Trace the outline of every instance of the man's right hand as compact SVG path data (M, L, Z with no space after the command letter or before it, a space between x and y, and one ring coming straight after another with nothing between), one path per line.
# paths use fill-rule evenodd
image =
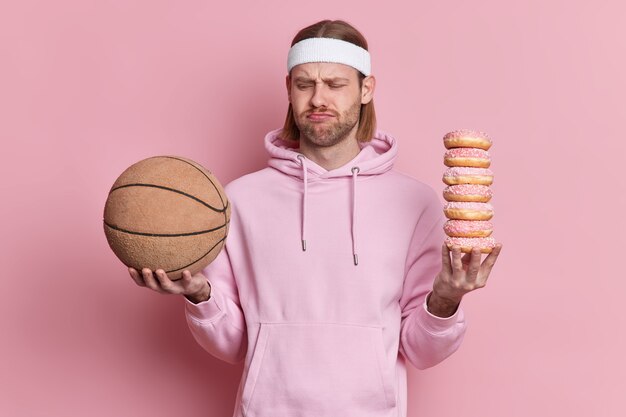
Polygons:
M172 281L163 269L158 269L153 273L149 268L143 268L140 274L136 269L130 267L128 269L132 278L138 286L147 287L157 292L164 294L178 294L183 295L190 301L196 304L200 302L206 301L210 298L211 288L206 278L202 273L198 273L192 276L188 270L184 270L180 280Z

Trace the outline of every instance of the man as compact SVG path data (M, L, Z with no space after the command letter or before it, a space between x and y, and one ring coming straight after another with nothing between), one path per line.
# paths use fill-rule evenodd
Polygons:
M406 416L406 361L423 370L444 360L460 346L466 327L460 302L465 293L484 286L501 248L500 244L482 262L479 250L462 256L458 247L450 252L444 243L442 206L432 188L391 168L398 152L395 138L375 129L373 101L375 79L370 72L370 58L364 37L344 21L321 21L300 31L293 40L288 59L287 89L289 109L284 128L267 133L264 144L270 155L269 167L231 182L225 189L232 205L230 229L224 250L203 273L192 276L186 271L181 281L171 282L162 270L129 270L136 283L160 292L186 295L186 318L196 340L211 354L232 364L246 359L234 416L363 417Z

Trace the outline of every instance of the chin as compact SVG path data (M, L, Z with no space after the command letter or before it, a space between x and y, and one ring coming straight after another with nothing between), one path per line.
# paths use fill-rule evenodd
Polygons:
M337 140L333 138L321 137L322 138L318 137L311 138L305 135L303 135L304 140L316 146L321 147L330 147L335 145L341 142L341 139Z
M297 124L301 134L301 139L317 147L332 147L342 142L348 138L358 122L358 118L352 123L349 122L351 121L343 122L339 119L330 123L313 123L306 121Z

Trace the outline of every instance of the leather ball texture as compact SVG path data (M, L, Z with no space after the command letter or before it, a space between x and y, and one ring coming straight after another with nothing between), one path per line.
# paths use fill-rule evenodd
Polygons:
M223 188L211 172L192 160L176 156L155 156L140 161L127 168L117 179L109 192L104 211L104 230L109 245L117 257L126 265L139 271L143 268L163 269L171 280L180 279L185 268L194 275L214 260L224 246L228 231L230 216L230 206Z

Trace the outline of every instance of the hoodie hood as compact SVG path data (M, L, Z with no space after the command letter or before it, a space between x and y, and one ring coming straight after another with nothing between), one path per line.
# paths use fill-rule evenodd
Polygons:
M368 142L359 142L361 149L360 153L352 160L340 167L329 171L307 158L306 163L308 180L312 181L342 177L348 177L353 175L352 168L356 166L359 170L358 176L376 175L381 174L391 169L397 157L397 144L395 138L381 131L377 131L372 139ZM298 142L293 143L283 140L278 136L282 129L278 129L268 133L265 137L265 147L270 156L268 165L288 175L302 179L305 177L298 155L305 157L299 151Z
M308 182L329 181L339 178L352 177L351 206L352 211L351 220L352 250L354 266L358 266L357 221L358 217L357 212L357 187L358 177L377 175L383 174L392 168L397 156L397 144L395 139L382 131L377 131L372 139L368 142L359 142L361 150L357 156L342 166L332 170L327 170L301 154L297 142L293 143L282 140L279 136L281 128L268 133L265 138L265 147L270 156L269 166L276 169L285 174L302 180L301 231L301 238L302 250L306 251L306 223L308 187Z

